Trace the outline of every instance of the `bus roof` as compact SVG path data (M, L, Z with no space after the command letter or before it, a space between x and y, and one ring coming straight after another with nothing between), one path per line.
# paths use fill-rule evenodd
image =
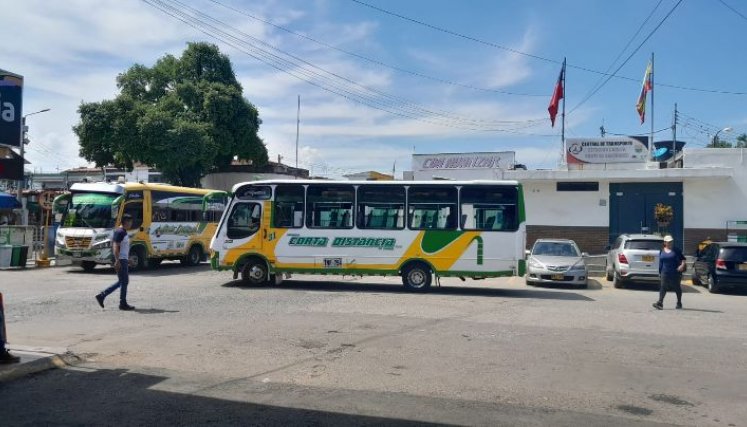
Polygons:
M76 183L71 186L71 191L82 192L96 192L122 194L126 191L136 191L143 190L162 191L175 192L198 195L204 195L218 190L184 187L174 186L165 184L151 183L134 183L136 182L120 183L98 182L96 183Z
M467 181L463 180L459 181L443 180L411 181L379 181L357 180L297 180L290 179L286 180L273 180L249 181L236 184L232 187L233 194L240 188L247 185L264 185L287 184L296 184L307 185L312 184L327 185L331 184L344 185L453 185L501 185L516 186L520 183L515 180L475 180Z

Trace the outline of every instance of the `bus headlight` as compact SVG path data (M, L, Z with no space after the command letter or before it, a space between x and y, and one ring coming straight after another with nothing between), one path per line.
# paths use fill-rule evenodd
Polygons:
M102 249L111 248L111 241L109 240L104 240L106 241L99 242L94 244L92 247L96 249Z
M61 247L65 247L65 241L64 237L58 234L55 240L56 246Z

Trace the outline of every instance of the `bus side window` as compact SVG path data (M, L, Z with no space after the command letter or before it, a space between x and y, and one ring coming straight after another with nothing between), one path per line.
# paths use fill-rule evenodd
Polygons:
M408 193L408 199L409 229L418 229L453 230L457 228L458 189L454 186L448 185L431 186L409 186Z
M307 220L307 227L312 228L341 229L348 229L353 227L353 207L355 203L355 189L352 185L330 184L310 184L307 190L306 210Z
M489 186L478 186L462 187L460 194L460 207L463 220L462 230L497 231L514 231L518 228L515 222L517 205L517 191L515 187L501 186Z
M274 213L273 226L277 228L301 228L303 225L304 199L304 187L301 185L278 185L275 190Z

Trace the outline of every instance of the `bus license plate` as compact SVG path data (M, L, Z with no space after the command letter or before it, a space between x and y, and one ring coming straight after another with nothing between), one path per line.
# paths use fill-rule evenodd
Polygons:
M642 261L645 262L653 262L654 260L654 256L652 255L643 255L642 257Z
M78 258L80 258L82 254L80 251L74 251L73 253L73 257Z
M551 279L554 280L559 281L557 280L562 280L564 279L564 275L560 274L553 274L552 276L551 274Z
M342 266L342 259L340 258L325 258L324 260L324 264L325 268L341 268Z

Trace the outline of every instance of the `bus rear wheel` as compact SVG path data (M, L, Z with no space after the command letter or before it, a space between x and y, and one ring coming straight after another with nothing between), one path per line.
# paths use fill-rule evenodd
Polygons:
M186 256L181 260L182 264L188 266L194 266L198 265L201 261L203 256L201 248L197 245L192 245L190 249Z
M429 267L422 263L414 263L407 266L402 270L402 281L406 289L418 292L424 292L428 290L432 281L432 273Z
M243 282L247 284L258 286L266 285L269 281L269 277L267 265L264 261L257 259L251 259L243 267L241 271L241 277Z

